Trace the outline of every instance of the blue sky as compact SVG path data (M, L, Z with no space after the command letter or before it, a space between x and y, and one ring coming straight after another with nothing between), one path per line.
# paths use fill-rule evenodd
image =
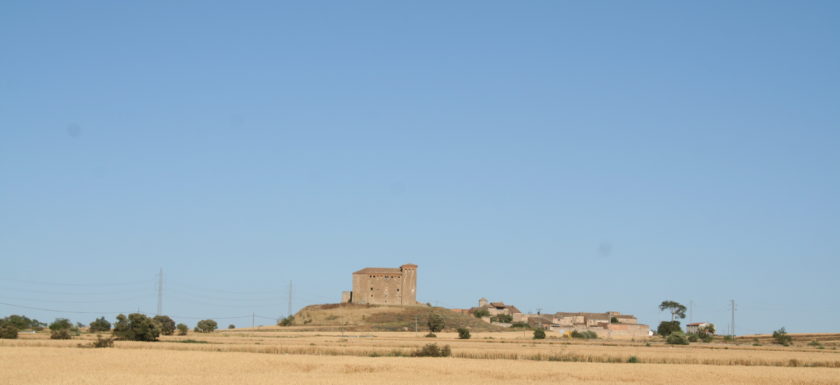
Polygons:
M726 332L730 298L738 302L737 333L761 333L785 326L790 332L839 332L840 182L840 6L832 1L607 2L136 2L18 2L0 3L0 315L22 313L47 321L60 315L87 323L102 312L156 311L155 273L165 269L164 311L192 324L195 318L216 317L247 325L253 312L265 323L286 313L289 280L294 282L293 306L337 301L351 285L350 272L368 266L419 265L419 300L449 307L469 307L481 296L514 304L525 311L622 311L653 325L668 317L656 308L664 298L694 304L693 320L714 322Z

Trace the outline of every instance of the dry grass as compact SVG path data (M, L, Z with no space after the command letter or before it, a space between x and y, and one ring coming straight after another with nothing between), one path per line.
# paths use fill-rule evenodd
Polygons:
M838 369L821 368L753 367L651 364L647 365L512 361L499 365L498 361L449 358L385 358L250 354L246 353L109 349L74 349L43 347L0 347L0 378L3 384L17 385L42 384L168 384L188 385L195 384L372 384L520 384L553 383L576 384L672 384L676 382L683 384L782 384L823 385L840 383Z

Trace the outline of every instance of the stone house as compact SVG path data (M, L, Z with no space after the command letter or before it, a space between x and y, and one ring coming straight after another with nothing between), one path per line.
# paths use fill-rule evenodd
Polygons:
M397 268L365 268L352 273L352 291L346 291L342 293L342 303L385 305L417 305L416 296L417 265L411 264L405 264Z

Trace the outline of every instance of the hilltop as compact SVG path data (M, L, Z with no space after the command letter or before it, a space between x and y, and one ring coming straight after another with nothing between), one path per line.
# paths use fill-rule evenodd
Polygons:
M444 318L447 330L464 327L474 331L501 331L506 329L486 323L468 314L458 313L442 307L434 307L423 305L407 306L366 305L344 303L340 304L329 304L309 305L300 310L294 317L296 326L304 326L324 328L341 327L347 330L396 331L413 331L416 323L418 330L427 330L426 323L429 315L433 313L440 315Z

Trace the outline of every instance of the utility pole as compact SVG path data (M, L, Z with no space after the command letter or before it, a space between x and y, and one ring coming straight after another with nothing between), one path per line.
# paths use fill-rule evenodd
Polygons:
M289 291L288 296L289 294L288 303L288 307L287 316L291 316L292 314L292 297L293 285L291 280L290 279L289 287Z
M252 312L252 330L255 326L255 313Z
M157 299L157 314L155 315L162 315L162 311L163 289L163 270L161 267L158 278Z
M735 316L736 306L735 301L733 298L731 301L731 334L733 338L734 339L736 331L735 326Z

